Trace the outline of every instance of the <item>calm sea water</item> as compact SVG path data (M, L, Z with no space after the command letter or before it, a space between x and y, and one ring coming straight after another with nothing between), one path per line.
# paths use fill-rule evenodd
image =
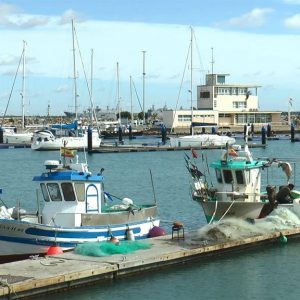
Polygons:
M137 276L57 294L45 297L42 299L121 299L125 298L135 300L156 298L163 299L185 298L190 299L280 299L285 296L291 299L299 299L300 257L300 244L288 242L287 244L257 249L210 259ZM105 190L120 197L128 197L137 203L146 203L154 199L150 176L150 168L152 173L162 226L169 232L173 220L179 220L183 222L187 230L196 229L206 224L201 208L198 204L191 200L190 195L188 176L184 161L184 151L164 151L160 152L99 154L87 155L88 161L91 171L96 172L104 167L105 183ZM1 170L0 175L0 186L3 190L2 199L10 206L14 206L19 201L22 207L28 210L36 209L36 183L32 182L32 177L44 171L43 162L47 159L57 159L58 153L54 152L34 152L30 149L8 149L0 151ZM300 144L287 141L269 141L266 149L260 148L253 149L254 157L287 158L300 162ZM219 157L219 150L203 151L205 157L210 161ZM299 179L300 167L294 171ZM296 181L296 188L300 190L300 182ZM80 152L81 157L85 156Z

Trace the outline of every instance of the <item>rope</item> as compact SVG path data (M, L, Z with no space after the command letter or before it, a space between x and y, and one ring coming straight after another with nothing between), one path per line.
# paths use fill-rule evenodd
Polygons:
M181 81L180 88L178 94L175 110L175 116L176 116L178 105L179 99L181 92L184 79L186 70L187 69L187 65L189 57L190 50L191 48L191 44L189 44L188 51L185 64L183 74ZM173 121L172 126L170 132L172 132L174 123Z
M221 218L219 219L218 223L223 219L230 209L234 203L236 201L232 201L232 202Z
M216 205L215 203L215 209L211 219L209 223L210 225L213 221L217 210L218 202L219 201L215 201Z
M12 95L14 88L16 80L19 70L22 60L22 59L24 55L24 49L23 49L19 62L16 73L15 74L12 87L10 93L8 101L2 118L1 126L3 126L4 122L4 119L6 115L8 108Z

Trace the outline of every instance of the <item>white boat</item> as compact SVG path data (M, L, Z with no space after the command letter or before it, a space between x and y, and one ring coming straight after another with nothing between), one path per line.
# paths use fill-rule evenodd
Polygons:
M222 135L212 134L195 134L191 135L173 137L170 137L170 143L171 147L210 147L212 146L225 147L227 143L228 145L232 145L236 142L234 138L232 137Z
M33 133L28 131L29 132L15 132L15 128L13 127L4 127L2 128L3 132L3 141L4 143L15 144L26 144L30 145L32 141L33 137Z
M102 170L97 174L93 174L89 171L86 163L79 163L78 158L74 164L69 157L74 156L73 150L63 149L63 156L60 161L52 160L45 161L46 171L39 176L35 176L33 180L39 184L39 188L43 198L44 206L41 211L38 206L37 212L29 213L19 208L8 208L4 206L0 207L0 261L9 261L23 258L31 255L46 254L50 247L55 246L59 247L64 251L73 249L76 245L86 242L108 241L113 237L120 240L129 239L128 230L132 239L143 239L149 237L149 231L153 228L159 226L159 219L157 219L157 208L156 204L138 205L128 198L121 199L104 191Z
M291 179L292 169L290 162L273 159L254 159L251 152L249 150L246 137L246 142L243 150L241 150L241 146L237 145L230 147L222 151L220 159L212 162L209 166L213 171L209 171L208 162L202 163L201 170L198 166L197 160L197 153L193 149L193 158L186 156L186 165L191 177L191 187L193 199L201 204L203 210L208 223L228 218L234 217L244 219L256 219L265 217L274 209L281 206L291 208L300 201L300 192L293 189L290 196L290 202L285 204L280 203L278 199L278 193L281 187L289 184ZM266 172L264 180L265 188L262 187L262 173ZM214 183L208 178L212 175L215 175ZM272 177L269 173L270 167L276 167L272 171ZM275 176L276 171L281 173ZM284 173L280 172L282 168Z
M57 150L64 146L74 149L86 149L88 146L88 130L81 130L79 134L76 129L73 136L66 135L62 136L58 136L54 135L52 131L44 129L46 130L39 130L35 132L32 139L31 148L33 150ZM99 136L97 131L93 131L91 134L92 138L92 143L93 147L99 147L102 140Z

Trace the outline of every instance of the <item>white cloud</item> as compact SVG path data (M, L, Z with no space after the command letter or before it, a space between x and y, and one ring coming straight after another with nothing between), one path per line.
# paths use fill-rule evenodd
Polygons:
M60 25L70 24L73 19L76 23L81 23L85 21L85 19L83 15L73 10L66 10L58 22L59 26Z
M296 28L294 29L300 28L300 14L297 14L284 20L284 25L289 28Z
M1 56L0 57L0 66L6 66L13 65L17 65L20 59L21 58L15 57L17 56L7 55L3 55Z
M270 8L254 8L249 12L239 17L232 18L228 20L227 24L231 26L246 27L260 27L265 24L267 15L274 11Z
M7 4L0 4L0 26L8 28L31 28L42 25L46 25L48 23L49 19L49 18L45 16L33 15L35 16L24 14L23 14L19 7L13 5Z
M67 85L63 85L58 87L57 87L55 91L57 93L63 93L67 91L69 91L69 86Z

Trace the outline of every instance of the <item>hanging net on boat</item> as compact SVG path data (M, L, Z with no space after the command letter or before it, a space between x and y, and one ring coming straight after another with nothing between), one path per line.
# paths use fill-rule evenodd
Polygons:
M74 251L77 255L78 254L86 256L91 256L98 257L107 256L115 254L126 254L131 253L135 251L145 249L150 249L152 245L148 242L142 241L143 242L137 241L123 241L118 244L116 244L108 241L106 242L89 242L77 245L77 246Z

